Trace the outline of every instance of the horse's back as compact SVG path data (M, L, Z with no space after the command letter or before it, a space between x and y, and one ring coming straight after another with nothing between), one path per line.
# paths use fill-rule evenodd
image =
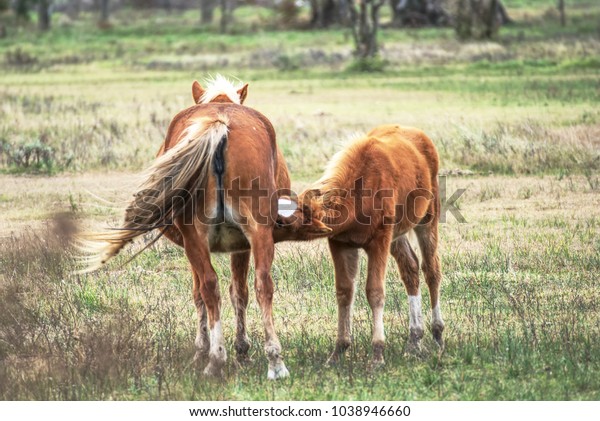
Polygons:
M208 103L195 105L182 111L175 116L170 124L166 138L159 155L172 147L182 138L182 134L192 121L199 118L226 118L229 130L227 154L226 159L232 160L240 171L244 171L264 177L264 169L262 165L252 165L253 161L258 164L265 163L272 165L273 169L272 173L278 189L290 189L290 178L283 155L277 146L275 130L267 117L258 111L245 106L229 103Z
M423 160L426 164L432 177L437 177L439 166L439 158L436 147L433 142L422 130L411 127L404 127L397 125L384 125L371 130L367 136L376 138L390 146L390 153L394 155L395 159L400 160L408 161L414 153L412 149L413 147L419 156L419 161Z
M398 125L387 125L378 127L369 132L368 137L376 139L384 154L388 157L394 176L399 197L412 202L413 210L416 218L420 219L428 213L432 215L437 214L439 207L438 170L439 166L439 159L436 147L430 138L421 130L410 127L402 127ZM431 194L430 199L424 199Z

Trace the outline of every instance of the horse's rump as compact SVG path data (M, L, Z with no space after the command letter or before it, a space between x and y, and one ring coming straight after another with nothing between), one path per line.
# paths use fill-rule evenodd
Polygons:
M194 106L184 110L174 117L168 130L165 142L158 155L163 154L177 144L186 128L186 124L198 116L226 116L228 121L228 135L223 158L224 172L221 186L218 186L217 179L211 173L200 199L204 207L199 215L202 221L212 225L210 232L212 251L235 251L250 248L245 238L234 239L236 233L233 226L257 223L272 226L276 212L276 199L280 192L285 195L290 188L290 180L285 161L281 152L277 147L275 132L269 120L260 112L244 106L228 103L209 103ZM174 225L162 229L165 236L178 245L183 246L183 240L179 231ZM214 240L222 235L225 242L234 243L229 247ZM222 204L218 199L217 192L222 192Z

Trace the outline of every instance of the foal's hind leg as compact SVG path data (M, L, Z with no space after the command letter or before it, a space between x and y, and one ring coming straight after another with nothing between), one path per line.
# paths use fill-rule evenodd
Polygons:
M247 278L249 267L250 251L235 253L231 254L231 264L232 278L230 286L230 297L235 314L236 328L236 338L234 346L239 359L246 359L250 345L246 330L246 311L248 304L248 289Z
M274 247L271 229L260 225L250 236L251 246L255 264L255 288L257 300L261 309L262 316L265 332L265 351L269 362L268 379L275 379L289 376L289 373L285 365L281 356L281 346L274 327L272 312L272 305L274 290L274 285L270 272L274 256Z
M437 248L438 240L438 236L437 219L428 224L415 227L415 231L418 239L423 261L422 266L426 282L429 287L432 312L432 333L435 340L442 349L444 345L443 336L444 324L441 313L439 299L441 279L441 275L440 262Z
M418 259L408 241L407 237L404 235L394 241L391 246L391 253L396 261L403 281L408 295L409 307L409 334L408 351L412 353L420 351L420 342L424 333L424 327L422 317L421 297L419 285L419 274Z
M333 240L329 240L329 247L333 259L335 270L335 278L336 294L338 306L338 329L336 345L334 350L330 356L328 362L333 365L338 361L340 356L347 350L351 343L352 311L355 287L355 279L358 267L358 249Z
M195 341L196 351L194 359L199 360L208 354L210 345L210 342L208 334L207 319L207 314L206 307L202 298L200 290L200 278L197 272L192 267L193 281L193 298L197 313L198 319L197 333Z

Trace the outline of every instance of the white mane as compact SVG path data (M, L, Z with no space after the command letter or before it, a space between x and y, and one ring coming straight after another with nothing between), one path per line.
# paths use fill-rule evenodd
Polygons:
M238 91L243 85L235 86L233 82L218 73L214 78L205 80L205 85L206 87L199 103L204 104L208 103L218 96L223 95L227 96L233 103L237 104L241 103Z

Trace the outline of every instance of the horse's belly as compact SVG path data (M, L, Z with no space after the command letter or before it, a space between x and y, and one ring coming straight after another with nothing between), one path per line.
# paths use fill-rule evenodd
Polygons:
M211 252L233 252L246 250L250 250L250 245L246 237L240 229L236 225L225 223L224 224L220 224L213 227L209 230L209 244Z
M366 245L371 239L369 231L357 230L349 230L330 237L334 240L348 245L354 247L362 247Z

